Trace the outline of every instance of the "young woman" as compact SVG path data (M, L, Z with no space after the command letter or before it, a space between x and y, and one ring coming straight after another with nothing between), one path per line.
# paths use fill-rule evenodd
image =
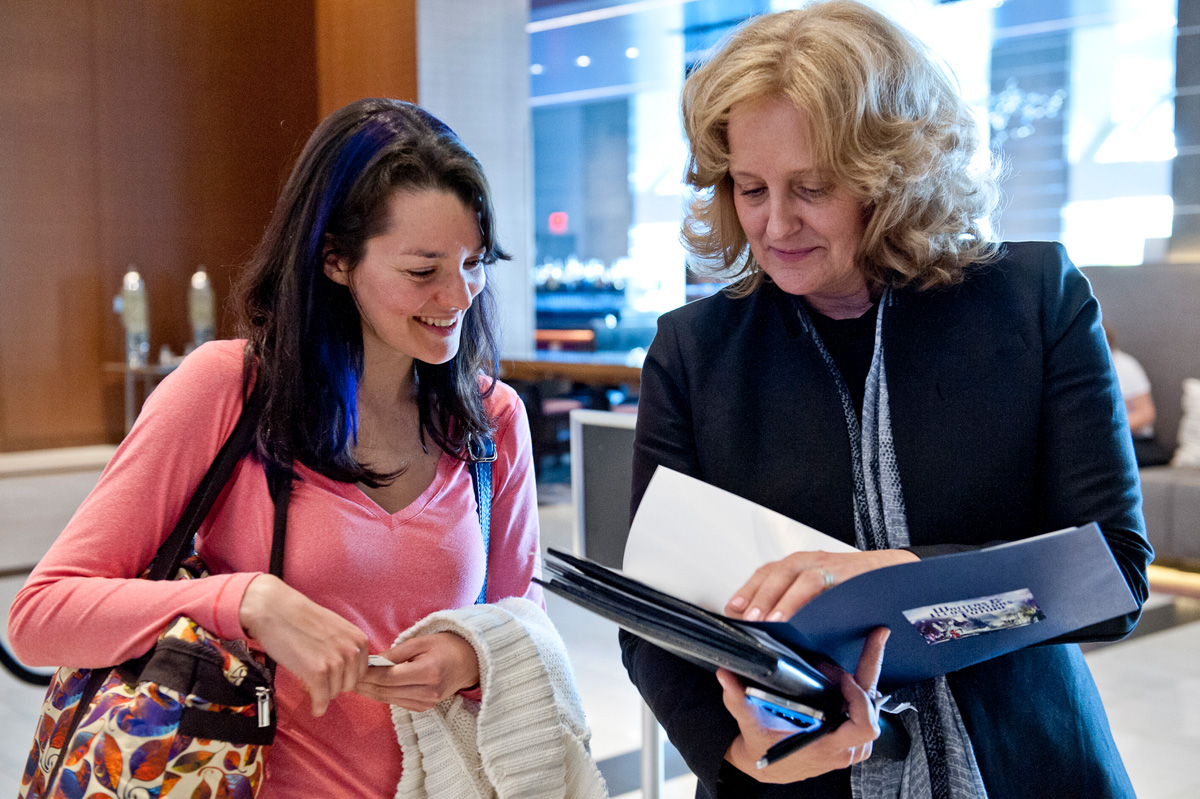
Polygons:
M184 614L223 638L245 638L276 661L277 732L260 796L392 796L404 768L389 705L421 711L460 691L479 699L480 665L470 644L450 631L418 636L393 647L397 635L436 610L472 606L486 577L488 601L521 596L541 605L538 528L529 431L521 403L511 389L497 381L487 270L506 255L496 241L493 208L481 166L450 129L416 105L372 98L344 107L319 125L299 158L240 288L246 340L213 342L198 349L157 388L93 491L14 601L8 632L16 653L28 664L103 667L146 652L169 621ZM243 459L197 537L197 549L213 575L199 580L150 582L139 578L232 429L252 385L266 389L254 453ZM485 434L495 441L489 553L486 558L467 459L469 439ZM267 572L273 515L267 476L293 475L283 581ZM367 668L373 652L398 665Z

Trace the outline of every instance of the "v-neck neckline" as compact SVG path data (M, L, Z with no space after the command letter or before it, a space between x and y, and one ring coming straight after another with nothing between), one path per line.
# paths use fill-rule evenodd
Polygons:
M457 460L442 452L438 459L436 471L429 485L412 501L394 513L390 513L364 492L358 484L336 481L301 465L305 479L322 483L335 493L367 510L383 522L394 528L410 521L421 513L449 482L450 472Z

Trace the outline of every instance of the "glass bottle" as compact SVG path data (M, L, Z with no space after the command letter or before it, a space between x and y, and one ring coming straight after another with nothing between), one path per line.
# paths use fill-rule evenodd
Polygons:
M202 263L191 277L188 302L189 318L192 330L192 349L215 338L215 323L214 298L210 281Z
M147 305L145 283L132 263L123 279L121 297L121 315L125 331L127 365L131 368L145 367L148 363L149 347L148 305Z

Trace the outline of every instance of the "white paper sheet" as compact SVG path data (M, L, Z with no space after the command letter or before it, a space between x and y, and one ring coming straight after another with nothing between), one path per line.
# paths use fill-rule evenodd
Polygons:
M649 484L631 527L624 555L623 572L649 585L715 612L723 612L727 601L761 564L780 559L794 551L854 552L854 547L756 503L659 465Z

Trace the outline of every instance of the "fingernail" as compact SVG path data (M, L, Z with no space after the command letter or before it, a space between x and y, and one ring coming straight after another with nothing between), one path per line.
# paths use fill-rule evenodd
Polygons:
M785 618L782 613L778 611L774 611L776 612L771 613L765 621L772 622L776 622L781 621Z
M745 615L746 620L751 621L756 621L760 618L761 614L760 609L756 608L751 608Z
M741 611L745 607L747 600L741 596L736 596L730 600L729 604L733 609Z

